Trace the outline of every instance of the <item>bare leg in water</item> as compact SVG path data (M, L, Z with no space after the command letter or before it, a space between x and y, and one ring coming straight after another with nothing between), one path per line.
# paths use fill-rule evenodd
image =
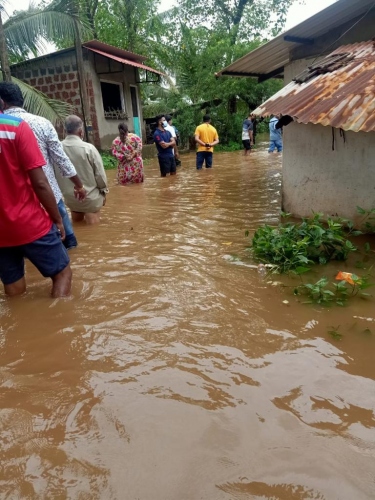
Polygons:
M69 263L61 272L51 278L53 283L51 294L52 298L66 297L70 295L71 289L72 273ZM10 297L19 295L23 294L26 290L26 284L25 277L20 278L22 279L10 284L4 285L4 293Z

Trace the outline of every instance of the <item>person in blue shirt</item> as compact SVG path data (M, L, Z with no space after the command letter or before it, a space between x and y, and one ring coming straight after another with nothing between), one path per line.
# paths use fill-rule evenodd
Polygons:
M282 152L283 147L282 138L282 128L278 125L281 115L272 116L272 117L269 123L270 139L270 144L268 152L270 153L274 152L277 147L277 152Z
M174 175L176 174L176 165L174 157L174 151L175 141L169 131L165 129L168 125L164 115L159 115L156 117L157 123L157 127L154 132L153 137L158 153L158 158L161 176L166 178L167 174Z

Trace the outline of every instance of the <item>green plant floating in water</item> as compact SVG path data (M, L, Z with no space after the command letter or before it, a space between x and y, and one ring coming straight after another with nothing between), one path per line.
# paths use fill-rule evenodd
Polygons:
M342 280L337 283L328 281L326 277L321 278L314 284L310 283L302 284L294 289L294 295L299 295L306 296L308 300L304 303L314 303L324 305L329 305L336 304L342 306L344 306L350 298L358 295L362 298L369 298L371 295L363 291L375 284L369 282L369 276L359 277L353 274L351 276L352 283Z
M251 250L256 258L260 261L274 264L276 272L283 273L293 272L297 274L302 274L310 270L313 264L325 264L332 260L344 261L350 253L357 250L348 238L349 235L358 235L363 233L353 230L352 222L342 219L328 219L325 224L321 219L323 214L317 213L312 217L304 219L299 223L286 222L280 224L276 227L265 225L257 229L252 240ZM290 214L282 214L284 218ZM349 233L345 229L349 227Z

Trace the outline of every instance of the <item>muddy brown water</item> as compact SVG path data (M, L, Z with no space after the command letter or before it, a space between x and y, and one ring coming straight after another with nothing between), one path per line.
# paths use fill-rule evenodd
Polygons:
M0 498L18 499L215 500L273 499L281 500L319 499L360 500L375 498L375 371L374 362L375 322L374 303L355 299L348 308L323 308L299 303L290 290L270 285L259 276L254 263L246 253L245 229L252 231L262 222L276 223L280 206L281 158L267 155L264 149L245 159L240 152L215 154L213 171L195 172L193 154L186 156L176 178L160 179L156 160L146 165L146 183L129 187L115 186L114 171L110 172L111 189L100 227L77 226L80 247L71 253L74 281L72 299L55 301L48 297L48 283L28 266L28 293L21 298L9 301L0 293ZM351 264L335 264L326 269L331 278L337 270L349 270ZM328 332L337 328L343 337L334 339Z

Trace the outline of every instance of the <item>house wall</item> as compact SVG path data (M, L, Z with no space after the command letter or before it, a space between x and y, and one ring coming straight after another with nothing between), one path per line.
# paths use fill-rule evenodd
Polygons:
M366 209L371 209L375 207L375 171L374 167L375 149L375 132L345 132L345 142L338 129L327 126L309 124L305 125L294 122L284 128L283 175L283 210L299 217L311 216L312 211L322 212L327 216L333 216L338 215L358 222L361 218L356 211L356 205ZM334 150L332 150L332 129L335 135Z
M304 71L308 66L312 64L313 58L305 58L295 61L294 61L286 65L284 69L284 85L286 85L290 83L293 79L295 77Z
M290 56L290 61L314 57L318 57L332 52L339 47L345 45L370 40L374 37L375 15L375 10L373 9L362 19L358 18L354 18L338 27L330 30L321 36L314 38L314 43L310 45L301 44L291 49ZM359 22L355 24L358 20Z
M290 63L285 66L284 71L284 86L291 82L293 78L301 73L318 58L322 56L330 53L340 46L370 40L374 37L375 15L375 11L371 11L366 18L362 19L357 25L353 26L356 21L356 18L350 21L337 28L333 29L321 36L314 38L314 42L311 46L302 44L295 47L290 50Z
M91 140L99 149L109 149L114 138L118 135L118 124L122 121L128 123L130 131L134 131L132 107L130 92L130 87L133 83L137 87L140 124L143 124L143 120L140 99L139 84L136 83L137 71L134 66L125 66L112 60L110 66L107 58L98 55L94 57L94 53L84 50L84 68L89 100L90 114L88 118L92 125ZM73 50L58 55L30 61L24 64L12 67L12 74L18 78L41 91L51 98L66 101L74 106L74 113L83 118L75 54ZM120 120L105 119L100 84L100 79L112 82L123 82L125 105L129 120ZM57 127L60 138L64 137L63 127ZM145 137L145 132L143 128L143 137ZM104 73L99 75L95 72Z
M74 113L83 118L75 53L73 50L58 55L35 60L31 60L24 64L12 68L12 74L18 78L41 91L51 98L61 100L72 104L74 108ZM88 96L89 94L90 117L88 117L92 124L92 130L91 139L96 146L100 149L100 139L95 107L93 86L91 78L92 70L86 54L84 52L84 65ZM63 127L57 127L60 138L64 137Z
M92 74L92 80L97 119L102 149L109 149L113 140L118 134L118 127L119 123L124 122L128 124L129 132L134 132L134 127L133 114L130 89L132 85L137 87L139 117L141 125L143 122L141 105L140 101L139 84L137 84L137 69L132 66L127 66L94 53L90 53L90 63L93 69ZM128 119L105 119L104 110L102 100L101 86L100 84L101 80L116 83L122 83L123 95L124 96L125 110L128 116ZM145 133L143 129L143 138L145 138Z

